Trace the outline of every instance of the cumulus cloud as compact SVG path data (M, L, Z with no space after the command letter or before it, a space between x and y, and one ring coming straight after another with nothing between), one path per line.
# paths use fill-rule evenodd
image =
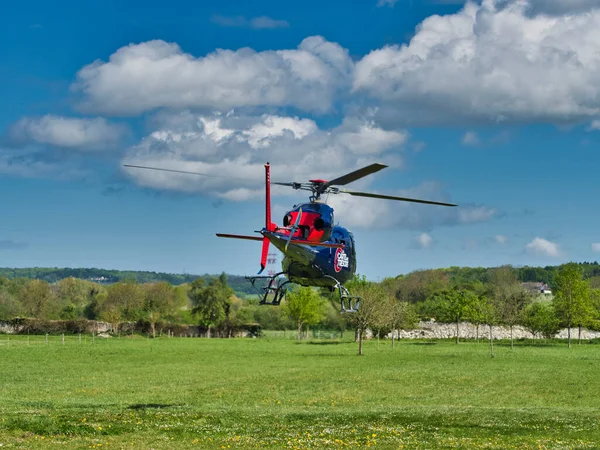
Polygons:
M416 230L426 230L438 226L447 226L466 225L490 221L498 216L497 210L486 206L469 204L463 204L458 207L448 207L354 197L340 195L330 197L329 202L336 210L339 215L344 217L344 222L352 226L380 229L395 227ZM429 181L407 189L387 191L384 193L398 196L446 202L452 202L451 198L440 183L433 181Z
M433 242L433 238L427 233L422 233L416 237L416 243L418 247L423 249L431 246Z
M71 149L92 150L101 150L114 147L123 137L127 129L120 125L112 124L103 118L74 118L51 115L47 115L37 118L25 117L9 127L7 135L8 142L15 145L39 144Z
M600 130L600 120L593 120L588 127L588 131L596 130Z
M185 52L176 44L158 40L129 45L121 48L111 55L108 62L97 61L82 68L77 74L77 79L71 89L81 95L81 106L84 110L119 115L136 114L161 107L176 108L206 108L224 111L236 107L255 106L295 107L305 110L324 112L330 110L336 92L348 88L351 81L353 63L346 49L319 36L305 38L296 49L257 52L249 48L243 48L235 51L219 49L202 57L196 57Z
M462 143L465 145L472 146L478 145L480 142L480 140L477 134L477 133L469 131L464 134L462 139Z
M268 160L273 167L273 180L304 182L315 177L330 179L373 162L373 157L382 162L397 166L400 162L397 153L409 136L404 132L380 130L371 122L354 118L347 118L338 126L329 130L321 130L312 119L266 114L259 116L248 116L231 113L225 114L201 115L185 112L174 115L165 115L157 125L157 129L136 145L127 150L123 163L223 175L235 178L235 189L229 179L220 177L199 177L128 169L127 173L140 185L161 189L169 189L190 192L202 192L225 197L234 200L242 200L263 195L264 163Z
M496 235L494 238L495 241L500 244L506 244L508 240L508 239L506 236L502 235Z
M552 15L556 15L575 14L600 8L600 0L529 0L529 11L531 15L543 14Z
M351 117L344 120L339 126L324 131L312 119L265 114L261 116L250 116L233 113L209 115L199 115L189 112L163 115L156 123L156 129L134 146L128 148L122 163L204 173L210 176L199 176L124 168L125 173L138 185L151 188L196 193L237 201L262 198L264 194L264 162L272 163L272 181L290 181L305 182L313 178L331 179L377 161L397 168L402 165L401 153L409 135L404 132L383 130L367 120ZM468 224L491 220L498 214L494 209L479 205L461 205L460 209L354 197L341 194L329 196L328 200L347 226L382 228L397 227L421 230L437 225ZM437 182L427 182L413 188L385 192L389 194L443 201L452 200ZM351 184L348 189L373 191L369 185L377 179L377 174ZM273 196L297 194L286 187L272 186Z
M526 250L531 253L541 255L555 257L560 255L560 250L558 244L539 237L535 237L530 243L526 244Z
M482 4L468 3L457 13L444 16L430 16L419 25L409 44L388 46L372 51L356 64L353 88L355 94L366 94L377 107L377 117L382 121L424 123L532 122L537 121L559 123L599 117L600 113L600 9L593 9L586 13L551 17L547 15L531 15L532 4L526 1L483 0Z
M244 16L230 16L214 15L210 18L212 22L221 26L228 27L236 27L258 29L266 29L285 28L289 27L289 22L283 20L273 19L267 16L261 16L248 19Z

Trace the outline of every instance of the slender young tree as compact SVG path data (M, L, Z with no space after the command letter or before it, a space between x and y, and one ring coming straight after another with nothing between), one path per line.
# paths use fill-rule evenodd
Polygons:
M349 321L355 327L358 338L359 348L358 355L363 355L363 338L367 329L375 324L379 323L381 316L381 312L386 302L386 293L384 288L377 284L371 283L360 283L353 289L352 293L361 297L360 305L357 311L349 315Z
M456 334L455 343L459 344L459 328L460 322L470 317L477 301L477 296L473 293L469 291L454 288L441 291L433 295L434 301L439 306L439 318L446 322L454 323L456 328Z
M226 280L226 276L223 274L218 278L213 278L206 284L205 280L200 278L194 281L191 285L188 294L193 306L192 313L198 317L200 325L207 328L207 337L211 338L211 329L219 326L229 319L231 307L231 298L233 294L233 290L229 287Z
M592 320L593 314L592 302L590 296L590 292L589 283L583 279L583 275L578 265L574 263L569 263L560 267L560 268L554 279L554 292L555 296L553 301L556 312L563 325L567 327L568 333L568 347L571 348L571 327L576 326L580 327Z
M398 330L403 329L415 329L418 323L418 318L414 306L406 302L400 301L395 298L388 295L386 299L387 304L383 306L381 314L384 324L390 328L392 332L392 347L395 347L395 335Z
M301 341L303 327L317 324L323 317L325 308L324 299L314 290L310 287L299 287L286 294L286 298L283 306L285 313L296 323L298 334L297 339Z

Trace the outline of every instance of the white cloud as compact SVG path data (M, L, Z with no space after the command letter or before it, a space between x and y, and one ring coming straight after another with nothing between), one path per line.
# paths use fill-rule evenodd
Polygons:
M494 238L497 243L502 244L506 244L508 240L508 239L506 236L502 235L496 235Z
M526 250L531 253L554 257L561 255L560 254L560 250L558 244L539 237L537 237L526 245Z
M401 165L401 150L408 138L405 133L381 130L367 120L347 118L337 127L326 130L321 129L310 119L266 114L258 117L234 114L220 114L201 116L188 112L175 115L164 114L155 120L156 129L136 145L127 150L123 163L197 172L224 177L207 177L131 169L123 169L138 185L146 187L196 193L238 201L263 198L264 194L264 162L272 163L272 181L290 181L305 182L313 178L331 179L377 161L390 165L392 169ZM453 208L362 198L341 194L331 195L327 200L336 210L336 214L347 226L380 228L399 227L421 230L438 225L456 225L488 221L495 217L496 211L485 206L467 205ZM413 188L386 192L393 195L444 201L451 200L438 182L427 182ZM374 191L369 186L378 176L373 175L349 185L347 189ZM290 195L307 199L308 192L297 193L286 187L272 186L273 196Z
M464 225L489 221L497 216L496 210L487 207L467 204L456 207L449 207L363 198L339 195L330 197L329 202L344 219L344 223L353 226L367 227L372 229L399 228L422 230L438 226L447 226ZM450 197L437 182L429 181L408 189L388 191L384 193L398 196L439 201L451 201Z
M592 243L591 247L594 252L600 252L600 243Z
M268 29L281 28L285 28L289 27L289 23L285 20L273 19L267 16L262 16L258 17L250 19L250 24L251 28L258 29Z
M65 148L89 150L103 150L114 146L124 137L125 129L122 125L111 124L103 118L73 118L50 115L46 115L40 118L23 118L8 128L8 140L15 145L42 144Z
M230 16L214 15L210 18L212 22L221 26L228 27L234 27L258 29L264 29L287 28L291 24L284 20L273 19L267 16L261 16L248 19L244 16Z
M484 206L471 206L473 207L461 208L459 210L458 217L460 223L468 224L473 223L484 222L490 220L497 214L497 210Z
M579 13L600 8L600 0L529 0L528 2L530 6L529 9L530 13L534 15L538 14L561 15L575 13Z
M467 145L474 146L479 144L480 140L477 134L477 133L469 131L464 134L461 142L465 145Z
M417 245L421 248L426 248L430 247L433 242L433 239L429 234L425 233L421 233L416 239Z
M482 4L467 3L458 13L444 16L430 16L422 22L408 45L387 46L371 52L357 63L352 92L366 94L378 105L377 118L383 123L433 123L525 122L540 121L557 123L598 117L600 113L600 9L594 9L586 13L552 17L545 15L530 16L531 5L523 0L517 1L483 0Z
M600 130L600 120L593 120L590 124L588 128L588 131L596 130Z
M254 106L292 106L305 110L328 111L338 90L347 89L351 81L353 63L346 49L319 36L305 38L296 49L257 52L249 48L243 48L235 51L219 49L203 57L197 57L183 52L178 45L158 40L129 45L121 48L111 55L108 62L98 61L81 68L71 89L81 95L81 107L85 110L118 115L136 114L161 107L174 108L206 108L225 111L235 107Z
M264 162L269 161L273 167L273 180L304 182L315 177L330 179L373 162L373 158L397 167L401 162L398 153L408 136L404 133L380 130L370 122L349 117L334 129L321 130L312 119L265 114L261 116L252 116L233 114L219 114L204 116L186 112L174 115L164 115L156 120L156 129L136 145L128 149L123 163L199 172L248 179L233 183L226 178L202 177L127 169L127 173L139 184L147 187L205 193L237 200L263 196ZM286 187L285 192L291 194L290 189ZM359 182L352 187L360 186Z
M540 14L551 15L560 15L585 12L600 7L600 0L503 0L496 2L500 7L520 3L526 6L527 13L534 16ZM452 4L461 5L467 3L465 0L431 0L432 2L440 4ZM481 3L479 0L477 3Z
M389 7L393 8L395 4L396 4L398 0L378 0L377 5L377 7L389 6Z

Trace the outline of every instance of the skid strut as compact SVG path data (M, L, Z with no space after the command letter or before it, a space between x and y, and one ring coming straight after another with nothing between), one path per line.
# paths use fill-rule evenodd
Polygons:
M244 277L249 280L261 298L259 304L274 305L279 305L284 297L287 291L286 285L290 283L288 280L279 278L280 274L284 276L285 272L281 272L271 276L262 276ZM255 284L257 280L269 280L267 285L259 289ZM273 294L273 298L269 301L269 294Z
M278 278L282 275L286 275L286 272L280 272L271 276L256 276L248 277L244 277L249 280L261 299L259 304L264 305L279 305L284 298L287 292L287 285L291 282L284 278ZM360 305L361 296L352 296L349 292L338 280L331 276L325 274L324 278L332 279L335 283L331 290L338 290L340 298L340 313L352 313L357 312ZM257 280L268 280L267 285L260 288L255 285ZM272 299L268 299L272 293Z
M331 276L325 274L325 277L331 279L335 281L335 286L332 288L338 290L340 298L340 313L352 313L357 312L360 305L361 297L359 296L354 296L350 295L348 289L343 286L338 280Z

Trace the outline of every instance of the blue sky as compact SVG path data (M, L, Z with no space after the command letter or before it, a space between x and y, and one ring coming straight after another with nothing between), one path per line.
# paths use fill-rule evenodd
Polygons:
M336 221L355 232L359 272L376 279L418 269L449 266L544 265L597 260L599 245L596 177L600 123L600 2L595 0L485 0L481 3L427 0L354 2L253 2L98 2L93 5L64 0L58 6L36 1L5 6L0 22L0 181L3 194L3 219L0 223L0 266L93 267L197 273L254 274L259 267L259 244L217 239L215 232L250 233L264 225L262 163L271 161L273 179L284 181L334 177L376 161L391 166L349 188L456 202L457 209L338 197L328 199L336 211ZM224 174L222 179L126 171L124 162ZM303 193L275 190L273 202L278 224L286 208L307 198ZM234 176L257 181L235 181Z

